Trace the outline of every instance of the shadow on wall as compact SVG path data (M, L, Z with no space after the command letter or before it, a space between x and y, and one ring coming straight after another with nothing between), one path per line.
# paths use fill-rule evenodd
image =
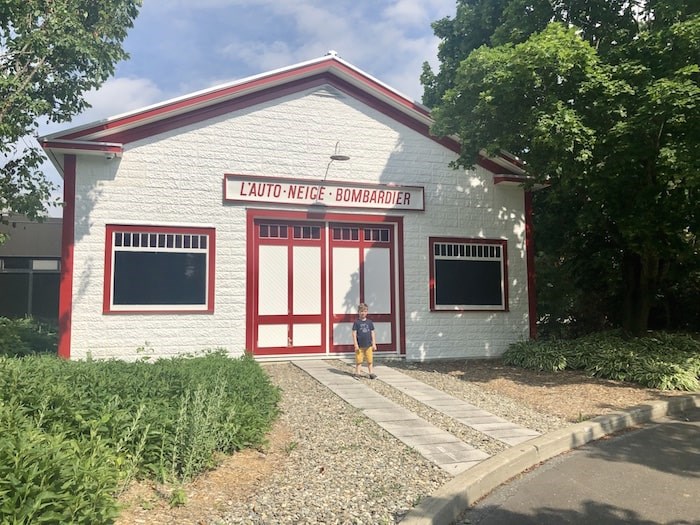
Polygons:
M396 139L378 177L381 184L423 185L425 193L425 211L397 211L393 214L405 216L404 223L410 232L420 232L421 249L417 253L411 248L411 266L421 265L420 275L405 275L404 290L398 290L399 279L396 275L396 290L404 295L407 310L403 321L407 329L407 352L421 359L449 357L436 353L433 347L444 347L444 344L434 345L434 337L443 338L443 333L431 331L430 337L416 338L415 334L426 334L425 330L410 331L410 326L424 323L430 317L457 320L469 328L461 342L466 346L464 355L498 356L503 349L495 348L491 340L474 338L472 334L481 332L473 325L496 324L499 331L528 337L528 305L524 204L523 189L517 186L495 187L490 180L491 174L481 168L468 172L459 169L459 181L455 186L447 185L440 180L444 169L456 154L444 159L438 158L430 163L422 163L425 159L419 153L409 150L411 132L398 123L392 122L389 126L395 134ZM429 312L430 296L430 259L428 237L483 238L503 238L502 232L508 232L508 311L447 311ZM350 156L350 161L337 168L340 173L332 173L330 178L352 178L371 181L378 176L370 171L376 164L376 151L382 151L380 143L369 150L366 145L341 138L342 147ZM351 277L343 304L347 312L356 313L359 292L360 268ZM438 209L450 215L438 226L428 219ZM472 220L473 214L464 211L477 208L482 212L476 225ZM369 305L370 315L374 310L371 296L365 291L365 300ZM405 233L404 245L417 242ZM426 173L415 173L421 166L425 166ZM414 305L426 305L426 309L409 308ZM363 166L368 166L368 171L363 173Z

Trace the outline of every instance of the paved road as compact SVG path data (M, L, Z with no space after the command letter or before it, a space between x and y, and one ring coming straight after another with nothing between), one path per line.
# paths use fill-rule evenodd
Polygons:
M700 525L700 408L694 408L678 416L670 416L661 421L590 443L580 448L557 457L503 485L461 516L459 523L489 525L632 524Z

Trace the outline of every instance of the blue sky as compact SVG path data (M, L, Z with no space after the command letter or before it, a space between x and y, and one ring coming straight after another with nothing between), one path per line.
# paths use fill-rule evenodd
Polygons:
M124 44L131 58L118 65L114 77L108 80L99 91L86 95L92 107L68 124L42 126L40 134L52 133L72 126L95 121L220 84L323 56L330 50L335 50L342 58L411 98L420 102L422 91L419 80L422 63L428 60L435 68L438 42L432 31L431 22L455 14L456 0L144 0L140 13ZM47 176L59 185L61 180L53 168L47 165Z

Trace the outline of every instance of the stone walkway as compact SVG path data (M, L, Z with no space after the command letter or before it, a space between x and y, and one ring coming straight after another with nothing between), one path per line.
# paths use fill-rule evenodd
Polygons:
M489 457L487 453L465 443L455 436L429 423L415 414L381 395L351 375L321 360L293 361L294 365L307 373L351 405L361 410L365 416L371 419L394 436L452 475L456 475L480 463ZM512 446L539 436L538 432L517 425L443 392L389 367L375 365L378 379L403 393L467 426Z

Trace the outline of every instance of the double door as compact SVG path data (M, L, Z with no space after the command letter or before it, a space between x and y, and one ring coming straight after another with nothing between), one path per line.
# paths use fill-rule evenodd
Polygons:
M352 324L357 317L357 305L362 302L369 305L369 317L374 321L379 352L397 352L397 336L395 224L255 220L253 224L253 244L249 259L248 278L254 281L248 304L248 315L252 317L248 326L252 333L248 339L253 354L262 356L348 353L353 351Z

